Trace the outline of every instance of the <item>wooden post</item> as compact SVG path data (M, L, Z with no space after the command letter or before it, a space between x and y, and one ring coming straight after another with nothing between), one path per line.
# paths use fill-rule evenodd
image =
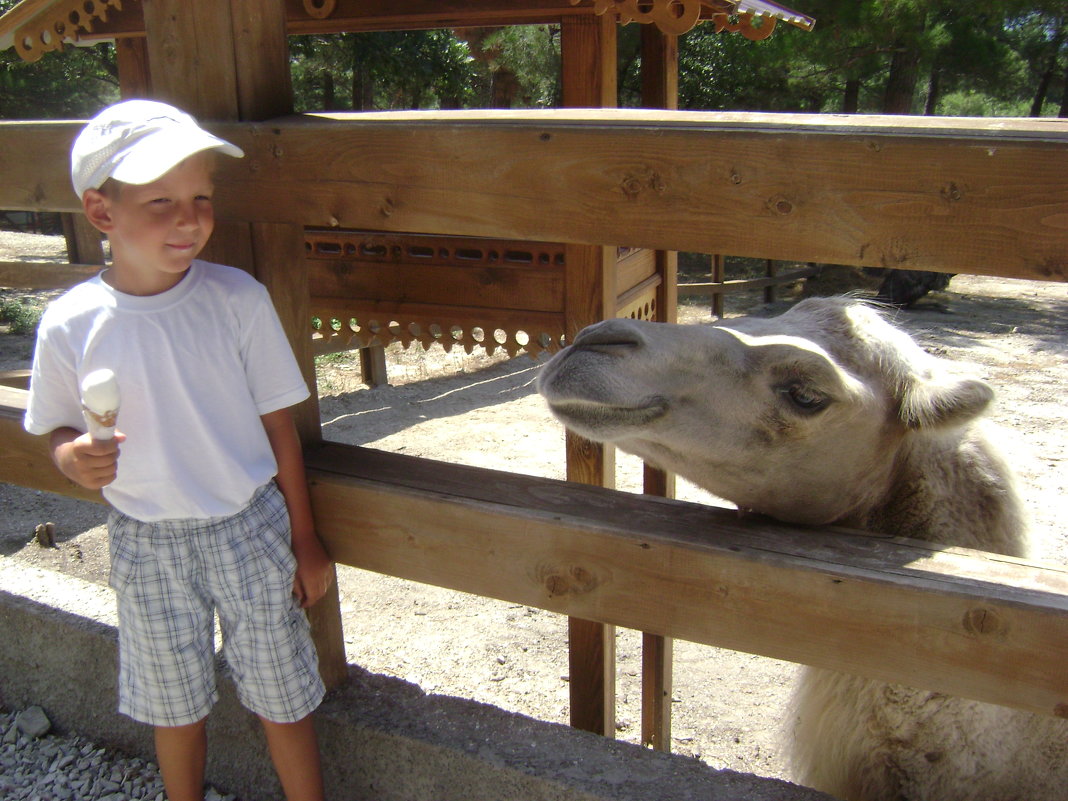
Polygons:
M71 214L65 213L61 215L68 256L68 261L72 264L96 264L103 265L105 261L102 239L99 231L89 223L84 214L77 213Z
M292 111L292 92L285 32L285 0L232 0L224 4L214 0L153 0L143 4L146 29L146 48L153 95L180 106L204 121L269 119ZM268 287L308 384L313 388L312 397L296 411L298 429L305 445L320 443L321 435L310 338L310 312L304 264L303 228L297 224L217 224L207 258L247 269ZM324 680L330 688L339 684L348 676L336 583L332 592L309 612Z
M616 24L614 14L563 17L561 24L562 99L564 107L613 107L617 105ZM571 726L611 737L615 728L615 628L609 625L571 618L569 622L569 659ZM617 249L613 247L568 245L566 253L567 270L565 334L569 342L586 325L615 316L616 308L615 267ZM614 448L582 440L569 432L566 436L567 479L614 488L615 463Z
M764 289L764 302L768 304L775 302L777 296L776 283L769 283ZM766 259L766 276L773 279L777 274L777 263L771 259Z
M713 254L711 257L711 279L713 283L723 283L725 279L725 257L720 254ZM712 294L711 303L711 312L714 317L718 318L722 318L724 313L724 300L725 292L719 291ZM723 286L718 289L722 290Z
M671 751L671 725L672 639L643 632L642 643L642 694L641 743L657 750ZM662 33L655 25L641 25L641 56L642 106L648 108L678 109L678 36ZM662 280L657 290L656 321L673 323L677 321L677 251L655 251L656 269ZM644 493L664 497L674 497L676 481L673 474L644 465Z
M569 617L569 685L571 726L610 737L615 730L615 626ZM615 249L569 245L566 249L566 336L569 343L583 326L606 317L606 310L615 306ZM615 488L615 449L565 432L566 478L570 481Z
M149 67L146 37L137 36L118 38L115 43L115 50L120 89L120 93L123 99L147 98L152 97L152 85Z

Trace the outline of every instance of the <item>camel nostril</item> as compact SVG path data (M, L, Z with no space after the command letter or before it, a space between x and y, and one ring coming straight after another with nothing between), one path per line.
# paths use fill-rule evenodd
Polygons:
M642 337L628 321L620 320L609 320L589 326L578 333L572 345L585 348L600 347L622 347L633 348L640 347L643 343Z

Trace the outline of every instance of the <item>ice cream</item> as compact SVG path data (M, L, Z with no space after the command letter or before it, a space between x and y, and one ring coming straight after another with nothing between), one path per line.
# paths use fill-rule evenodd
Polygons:
M113 370L104 368L93 371L86 375L81 384L81 396L84 418L92 438L98 440L107 440L113 438L120 401L118 384Z

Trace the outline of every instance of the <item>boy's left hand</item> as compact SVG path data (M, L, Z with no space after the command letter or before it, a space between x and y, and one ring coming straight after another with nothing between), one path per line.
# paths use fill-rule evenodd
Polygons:
M297 568L293 588L293 592L302 607L306 609L312 606L322 598L333 583L335 576L333 563L316 537L312 537L300 545L294 545L294 552L297 562Z

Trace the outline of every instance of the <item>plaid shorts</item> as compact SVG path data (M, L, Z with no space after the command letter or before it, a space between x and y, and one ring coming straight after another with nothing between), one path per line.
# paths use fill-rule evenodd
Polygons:
M197 722L206 716L218 697L215 675L214 616L217 609L223 635L224 655L242 704L257 715L275 722L296 722L317 708L324 694L307 618L292 593L296 562L291 550L288 512L280 489L272 482L259 489L246 509L230 517L141 522L112 509L109 518L111 585L117 594L119 618L119 711L136 720L156 726L178 726Z

